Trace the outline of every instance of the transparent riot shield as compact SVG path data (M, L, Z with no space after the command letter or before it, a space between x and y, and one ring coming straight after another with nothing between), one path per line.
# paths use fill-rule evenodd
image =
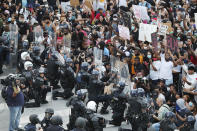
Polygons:
M18 26L14 24L10 24L9 28L10 26L10 29L9 40L10 38L9 43L10 43L9 46L12 51L10 52L17 53L18 47Z
M64 65L65 63L64 57L58 52L56 50L56 56L61 64Z
M43 34L43 30L41 26L38 26L34 27L33 31L34 29L34 43L36 44L40 44L44 39Z
M17 54L19 46L18 41L18 36L19 38L18 33L18 26L14 24L10 24L9 28L10 28L9 36L9 40L8 44L9 42L8 46L10 50L10 54L6 54L9 56L7 57L6 55L6 58L9 58L9 63L10 67L15 67L17 64Z
M94 62L96 66L98 66L102 65L102 57L103 51L102 50L97 48L98 47L94 47L94 52L93 50L94 58Z

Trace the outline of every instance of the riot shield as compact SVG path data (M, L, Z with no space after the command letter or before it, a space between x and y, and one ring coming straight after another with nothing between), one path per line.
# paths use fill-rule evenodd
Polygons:
M101 49L100 49L96 47L94 47L94 52L93 50L94 58L94 62L96 66L102 65L102 58L103 54L102 56L103 52Z
M9 29L10 27L10 31L9 38L10 38L9 42L9 46L12 51L10 51L16 54L18 49L18 26L14 24L10 24Z
M34 35L33 33L34 37L34 43L39 44L43 41L44 37L43 36L43 30L41 26L38 26L34 27L33 31L34 29Z
M61 64L64 65L65 63L64 57L58 52L55 53L55 54Z

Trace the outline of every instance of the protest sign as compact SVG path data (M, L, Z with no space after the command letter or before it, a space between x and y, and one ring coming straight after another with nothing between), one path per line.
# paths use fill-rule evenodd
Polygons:
M178 47L178 40L174 37L170 35L167 35L167 45L168 49L172 50L173 51L177 51Z
M129 79L130 75L129 74L128 64L120 61L121 60L117 60L115 64L115 67L118 71L119 76L120 74L121 79L125 79L123 80Z
M144 20L149 20L150 19L147 12L147 7L136 5L131 6L133 7L133 11L136 18Z
M41 26L38 26L34 27L33 31L34 29L34 43L38 44L42 42L44 38L43 35L43 31Z
M93 9L92 1L90 0L85 0L84 5L91 10Z
M153 33L151 34L152 42L152 46L154 47L154 51L158 51L157 44L158 44L157 37L157 33Z
M168 26L167 25L163 25L163 24L159 27L159 31L158 34L160 35L164 35L165 36L168 29Z
M138 40L143 41L145 41L152 42L151 38L151 34L157 31L157 26L156 25L146 24L140 23L139 30L139 36Z
M131 40L130 39L130 33L129 28L125 27L121 25L118 25L119 32L119 36L125 39Z
M164 23L162 24L168 26L167 32L170 33L172 30L173 32L173 29L171 25L171 22L166 22L168 23Z
M96 66L102 65L102 54L103 54L102 50L96 47L95 46L93 51L94 57L94 61Z
M74 7L76 7L80 5L79 0L70 0L70 5Z

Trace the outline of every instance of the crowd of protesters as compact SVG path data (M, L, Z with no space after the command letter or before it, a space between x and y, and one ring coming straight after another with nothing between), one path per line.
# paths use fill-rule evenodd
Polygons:
M111 77L111 67L110 58L114 57L128 65L129 73L129 80L134 83L132 90L143 88L145 92L145 96L155 98L155 113L153 117L152 127L156 128L158 122L164 121L165 113L171 111L177 119L175 123L175 129L183 129L185 122L189 121L191 117L197 120L197 28L195 14L197 11L197 0L96 0L90 1L92 9L85 4L86 0L79 0L79 5L74 7L70 6L70 0L1 0L0 5L0 34L1 38L0 49L0 74L3 74L3 65L10 68L10 63L17 59L17 73L23 73L25 66L21 67L21 56L22 52L30 52L39 46L39 55L41 59L38 60L35 54L25 57L32 57L28 59L33 63L33 68L37 69L41 67L46 67L49 62L52 50L59 52L66 61L70 57L73 63L72 69L76 75L80 73L82 63L87 62L89 67L99 71L99 75L103 76L106 80L100 79L106 84ZM170 50L165 35L161 35L157 34L157 47L153 46L152 42L144 41L139 40L140 23L158 25L154 22L158 20L162 23L170 23L171 31L166 33L179 41L177 50ZM150 20L143 20L136 18L133 9L133 5L146 6ZM95 67L94 55L93 50L95 46L102 51L102 58L104 71ZM126 19L131 22L126 25L129 29L130 33L130 40L120 37L118 25L123 25ZM19 108L9 108L13 114L13 110L21 111L21 105L23 106L24 100L21 93L15 93L12 97L17 97L20 106L12 101L8 105L9 107L16 106ZM59 83L53 80L58 80L57 70L49 70L49 77L46 76L53 88ZM122 12L129 14L127 19L122 17ZM16 127L19 125L20 112L16 121ZM17 32L17 38L13 38L12 32ZM194 130L197 130L197 122L193 124ZM40 104L47 103L45 99ZM13 54L17 55L13 60ZM35 37L38 33L40 37ZM11 126L10 131L14 129ZM50 47L50 51L46 50ZM73 95L72 92L69 97Z

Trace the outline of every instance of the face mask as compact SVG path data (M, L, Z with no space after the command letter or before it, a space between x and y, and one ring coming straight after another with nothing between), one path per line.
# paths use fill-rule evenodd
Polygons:
M180 40L180 37L178 37L177 40Z
M178 33L182 32L180 31L182 30L177 30Z
M134 30L135 28L135 26L133 26L132 25L131 30Z
M162 48L160 47L162 46L157 46L158 49Z
M149 54L148 53L147 58L151 59L151 55Z
M171 31L170 34L173 34L173 31Z
M149 48L145 47L143 48L146 50Z

